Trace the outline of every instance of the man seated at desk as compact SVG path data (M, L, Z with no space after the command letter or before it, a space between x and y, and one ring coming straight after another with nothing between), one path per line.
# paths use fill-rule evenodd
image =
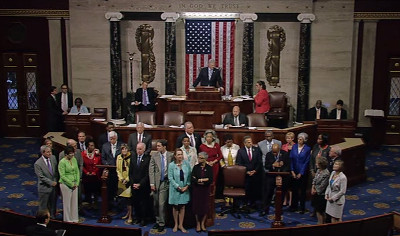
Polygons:
M240 113L240 109L239 106L234 106L232 110L232 113L227 114L224 119L223 122L224 125L228 127L235 126L248 126L248 119L246 115L242 113Z
M148 82L144 81L142 81L141 88L136 89L135 97L135 101L131 104L137 106L139 111L155 111L156 109L156 102L157 94L154 89L155 88L148 88Z
M208 67L205 67L201 69L197 78L193 84L193 87L195 87L200 83L201 86L212 86L217 88L221 87L222 91L223 90L223 86L220 69L215 67L215 60L211 58L208 62Z

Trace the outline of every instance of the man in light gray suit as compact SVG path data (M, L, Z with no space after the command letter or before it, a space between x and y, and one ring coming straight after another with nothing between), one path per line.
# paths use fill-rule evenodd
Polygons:
M136 152L136 148L138 143L144 143L146 146L145 155L150 155L150 154L152 147L152 138L151 134L144 132L144 123L142 122L138 122L136 126L136 128L137 132L129 135L128 143L129 149L130 147L131 152Z
M52 154L51 148L43 144L40 149L42 156L35 162L34 167L35 173L38 178L38 184L39 206L39 211L44 210L49 210L51 218L55 218L57 197L56 194L56 187L58 182L59 176L56 158Z
M168 164L172 161L173 153L167 151L167 140L158 140L157 145L157 150L158 152L152 155L149 166L149 171L150 187L153 194L154 204L154 213L156 217L156 223L153 227L153 229L157 229L159 233L160 232L164 231L165 225L165 208L168 201L169 188L168 173Z
M281 141L274 139L274 135L272 130L267 130L265 133L265 140L259 141L258 145L261 150L262 154L262 191L263 209L266 209L267 205L266 206L267 198L267 197L265 193L266 192L266 188L265 187L267 183L267 179L266 175L267 171L265 167L267 153L271 152L273 144L278 144L280 149L282 145ZM263 213L263 212L259 213L262 217Z

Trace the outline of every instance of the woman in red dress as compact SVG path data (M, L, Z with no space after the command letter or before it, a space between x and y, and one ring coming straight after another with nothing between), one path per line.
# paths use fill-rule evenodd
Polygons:
M217 136L215 131L213 130L206 130L203 137L204 137L203 143L200 146L200 152L204 152L208 153L207 164L211 166L213 170L213 183L214 187L218 178L218 174L220 166L219 162L223 157L223 156L220 149L220 145L216 142L217 140Z
M257 91L257 93L254 97L255 105L255 113L267 113L270 109L269 95L266 89L266 87L265 82L260 80L259 82L258 80L255 87Z
M84 151L82 151L83 165L83 173L82 180L84 185L85 195L85 200L83 201L93 204L92 199L96 201L100 191L100 169L96 166L101 164L101 156L99 150L95 149L95 145L93 141L91 141L85 146L89 147Z

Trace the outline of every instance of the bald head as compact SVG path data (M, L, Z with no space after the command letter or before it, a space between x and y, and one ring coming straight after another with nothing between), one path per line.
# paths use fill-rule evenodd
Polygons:
M239 106L234 106L232 110L232 113L234 117L238 116L240 112L240 110Z
M275 156L279 154L280 150L280 148L279 144L273 144L272 147L272 152Z

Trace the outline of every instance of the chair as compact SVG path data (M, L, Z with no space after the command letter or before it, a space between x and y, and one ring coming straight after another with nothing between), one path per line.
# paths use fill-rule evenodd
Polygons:
M135 119L136 123L140 122L144 122L142 123L150 125L155 125L155 112L145 111L140 111L135 113Z
M107 108L94 108L93 111L93 113L97 113L102 114L102 115L107 121Z
M265 119L265 114L261 113L252 113L247 115L248 121L248 126L253 127L265 127L267 126L266 117Z
M163 121L163 125L170 125L179 126L183 124L184 122L184 115L182 112L176 111L169 111L164 113Z
M221 116L221 122L222 124L227 114L232 113L230 112L226 112L228 113L223 113Z
M232 165L234 166L228 166L223 168L224 182L224 188L223 193L224 197L233 198L233 203L231 207L221 212L220 215L222 215L228 212L232 214L236 218L240 219L241 218L239 214L235 214L240 212L238 212L238 203L237 199L246 197L245 187L246 171L246 166Z
M269 120L279 120L284 121L286 125L289 119L289 109L287 103L287 97L285 92L275 91L271 92L269 92L270 105L270 109L268 113L267 112L267 116Z

